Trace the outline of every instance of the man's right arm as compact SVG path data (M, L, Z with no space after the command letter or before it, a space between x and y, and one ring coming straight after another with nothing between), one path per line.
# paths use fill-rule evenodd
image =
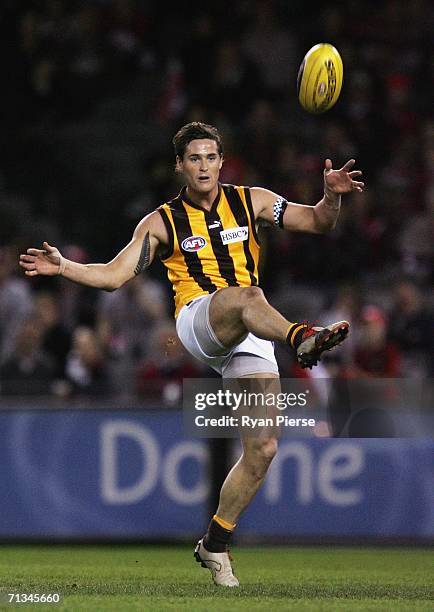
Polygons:
M167 232L159 212L154 211L141 220L135 229L132 239L113 260L105 264L81 264L64 258L56 248L44 242L42 250L32 248L28 249L26 254L21 255L19 263L27 276L48 275L54 276L60 274L69 280L88 286L111 291L115 290L150 266L160 244L167 244L168 240Z

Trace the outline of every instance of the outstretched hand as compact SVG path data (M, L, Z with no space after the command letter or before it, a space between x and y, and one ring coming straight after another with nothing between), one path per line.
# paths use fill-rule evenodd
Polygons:
M350 171L355 163L354 159L348 160L340 170L333 170L332 166L332 162L329 158L325 160L324 179L324 187L326 195L349 193L354 190L362 192L364 188L364 183L353 179L362 175L362 171L356 170Z
M50 276L59 274L60 272L62 257L59 251L56 247L50 246L47 242L43 242L43 250L32 248L27 249L26 254L21 254L20 256L19 265L25 270L25 274L29 276L44 275L48 275Z

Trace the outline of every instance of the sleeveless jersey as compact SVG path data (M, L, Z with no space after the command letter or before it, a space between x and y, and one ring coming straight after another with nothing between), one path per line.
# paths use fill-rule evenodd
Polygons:
M168 272L168 278L172 283L175 295L175 318L183 306L199 296L210 294L220 288L231 286L238 286L242 287L258 285L259 240L257 234L249 187L220 184L218 194L210 210L206 211L188 198L184 187L176 198L158 208L166 227L169 238L168 248L159 255Z

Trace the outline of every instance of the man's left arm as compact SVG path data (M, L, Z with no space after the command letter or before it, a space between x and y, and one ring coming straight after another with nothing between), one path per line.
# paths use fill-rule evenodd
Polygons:
M324 172L324 197L313 206L289 202L284 198L266 189L256 187L251 189L252 201L256 219L265 221L273 225L289 230L316 233L325 233L335 227L339 215L342 194L354 191L362 192L364 188L364 183L356 180L363 172L356 170L351 170L356 160L350 159L340 170L333 170L331 160L326 158Z

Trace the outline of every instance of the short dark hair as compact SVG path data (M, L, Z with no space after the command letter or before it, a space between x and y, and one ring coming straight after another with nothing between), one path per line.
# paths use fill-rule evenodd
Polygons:
M221 136L216 127L200 122L192 122L183 126L175 135L172 142L174 147L175 156L179 156L183 160L186 148L191 141L199 139L209 139L214 140L217 144L219 154L223 157L223 145Z

